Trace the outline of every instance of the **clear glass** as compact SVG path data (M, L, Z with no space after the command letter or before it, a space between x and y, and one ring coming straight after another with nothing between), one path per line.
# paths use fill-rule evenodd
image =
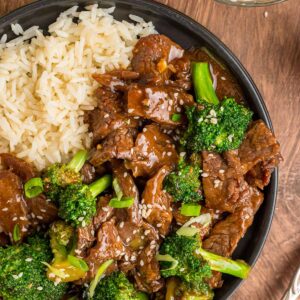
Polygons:
M231 5L248 6L263 6L270 5L286 1L288 0L216 0L217 2Z

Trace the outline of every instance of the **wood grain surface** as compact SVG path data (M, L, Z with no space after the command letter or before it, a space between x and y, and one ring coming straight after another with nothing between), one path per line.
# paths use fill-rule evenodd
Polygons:
M288 285L293 274L300 263L300 159L300 133L299 129L300 121L300 0L290 0L282 4L259 8L243 8L228 6L216 3L212 0L157 0L188 15L206 27L222 40L238 57L254 79L264 98L272 119L277 137L281 144L284 161L280 167L280 174L279 191L276 212L271 231L261 256L255 266L249 278L235 294L231 299L276 300L281 298ZM0 15L4 14L31 1L27 0L0 0Z

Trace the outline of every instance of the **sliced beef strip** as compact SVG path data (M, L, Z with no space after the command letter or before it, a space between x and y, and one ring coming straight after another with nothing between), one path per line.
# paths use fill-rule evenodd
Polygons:
M125 163L126 168L131 169L134 177L143 176L148 177L152 175L159 170L162 166L167 165L171 166L176 164L178 161L178 155L170 137L162 132L157 124L151 124L144 127L143 132L139 133L135 142L135 146L132 150L132 156L131 160L127 160Z
M80 171L80 175L81 173L83 183L88 184L92 183L96 178L96 171L94 167L94 166L87 162L83 165L83 166L81 170Z
M9 241L9 236L4 233L4 232L0 232L0 247L3 247L8 245L10 240ZM1 227L0 230L1 231Z
M113 131L119 128L124 127L130 127L134 128L138 126L138 121L128 116L125 110L123 102L119 94L113 92L108 89L104 88L100 88L96 90L96 96L98 99L98 107L86 115L85 121L89 124L89 128L93 135L93 141L95 145L100 141L106 137Z
M202 151L203 167L202 180L206 206L210 208L222 211L232 212L246 200L249 193L249 187L242 174L240 161L236 151L228 151L223 153L222 156L220 154L206 151Z
M9 170L21 178L22 181L25 182L34 177L38 177L38 173L36 169L32 164L28 163L22 159L18 158L14 155L10 153L1 153L0 156L1 164L3 167L3 169Z
M169 231L173 216L172 215L171 207L170 207L172 199L170 195L163 189L163 182L165 178L171 170L169 166L164 166L147 182L142 196L142 202L141 209L143 218L150 224L156 228L163 237L167 235Z
M113 217L115 211L116 210L108 205L112 197L111 195L103 195L105 196L101 196L97 202L97 210L96 214L93 219L93 223L95 230L98 230L100 228L101 224L107 221Z
M87 275L87 279L94 278L95 275L100 265L104 262L110 259L119 260L124 256L125 252L125 247L120 237L117 229L115 225L115 219L110 219L110 220L102 224L98 231L97 236L96 245L89 250L88 255L85 259L89 266L89 270Z
M243 174L247 174L246 178L253 184L261 188L265 186L269 183L270 177L273 170L279 163L282 159L280 152L280 146L271 130L268 128L262 120L258 120L253 122L250 127L246 134L245 138L241 145L239 149L239 155L241 163L242 169Z
M190 55L190 58L192 61L207 62L211 65L211 72L215 82L216 86L216 93L219 99L223 99L225 97L233 97L238 103L244 102L245 97L241 88L236 79L226 66L205 49L201 48L194 48L189 51Z
M110 161L115 158L120 159L131 159L132 155L131 149L134 147L134 143L137 133L137 129L125 127L121 127L111 132L105 139L102 143L97 145L96 149L91 152L91 156L90 161L94 166L98 166L102 165L105 161Z
M40 194L39 196L32 198L26 198L26 203L28 208L28 212L30 216L30 220L32 225L49 224L56 220L58 216L58 209L54 203L48 200L44 194Z
M141 222L141 218L139 212L139 192L137 188L130 172L125 167L124 163L120 161L114 160L112 163L113 176L117 181L123 193L123 197L134 197L134 202L132 206L128 208L124 209L117 209L118 215L118 220L129 221L137 225Z
M95 236L95 231L93 223L91 223L86 226L77 228L76 233L77 238L76 241L76 248L75 250L76 256L84 258L87 254L87 250L92 246L96 239Z
M152 243L142 250L138 257L138 260L134 276L136 283L137 289L149 293L153 293L159 291L164 285L164 281L160 275L160 267L158 262L155 257L157 253L158 245Z
M191 89L192 84L191 79L191 62L189 57L190 56L185 53L181 58L177 58L173 60L169 63L168 67L173 73L171 77L171 79L167 79L164 83L168 86L173 86L178 87L187 91Z
M97 210L96 214L93 218L92 222L86 226L77 228L76 235L77 233L77 240L75 252L78 256L82 257L86 257L88 249L93 245L96 240L95 234L102 224L112 218L115 209L107 205L112 197L111 195L104 195L106 196L101 196L97 202Z
M250 187L250 194L247 202L241 207L237 208L235 212L229 215L223 220L222 220L215 225L212 230L209 237L203 241L203 248L207 250L222 256L229 257L231 256L241 238L244 236L247 230L251 225L253 221L255 213L256 213L263 201L263 195L258 189Z
M112 92L119 91L126 91L127 89L127 85L131 82L129 81L137 79L139 78L139 74L140 73L132 71L119 69L121 70L114 70L110 72L108 72L104 74L95 74L94 73L93 78L103 86L110 89Z
M3 170L5 171L0 171L0 226L5 234L9 235L9 237L13 243L13 234L15 226L19 227L21 241L27 233L30 222L28 219L28 209L23 197L23 190L22 183L19 177L10 171Z
M164 84L165 81L171 77L172 73L172 69L168 68L169 63L174 60L183 57L184 51L179 45L175 43L167 37L163 35L156 34L152 34L142 38L137 42L133 50L133 57L131 61L131 65L133 70L140 73L140 78L141 82L146 83L150 83L158 85Z
M182 116L180 121L173 121L172 118L174 114L182 114L185 105L190 106L194 104L193 96L184 92L179 88L164 86L154 87L156 86L143 86L134 84L130 86L127 95L127 101L128 113L133 116L138 116L155 121L156 122L163 125L167 125L178 126L182 124L183 118Z

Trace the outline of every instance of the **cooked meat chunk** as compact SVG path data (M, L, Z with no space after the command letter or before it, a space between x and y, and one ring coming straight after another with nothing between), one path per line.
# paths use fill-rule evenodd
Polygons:
M129 171L125 167L123 162L114 160L112 163L113 174L119 185L123 193L123 197L134 197L134 202L132 206L126 209L117 209L118 215L118 220L129 221L135 224L140 224L141 218L139 212L139 192L131 175Z
M174 114L181 116L185 105L192 106L194 103L192 95L188 94L177 88L164 86L163 87L131 85L127 94L127 99L128 113L133 116L138 116L152 120L163 125L171 125L176 126L182 123L183 118L176 120L174 118Z
M80 171L82 178L83 183L88 184L92 183L96 178L96 171L94 167L94 166L87 162L86 162Z
M93 244L96 239L95 236L95 232L93 223L91 223L85 227L81 227L77 228L76 233L77 236L76 241L76 246L75 250L76 256L81 257L86 257L87 248L88 250Z
M141 74L141 81L145 83L162 84L169 78L172 73L171 69L168 68L168 64L175 59L181 58L184 54L184 50L177 44L172 41L167 37L163 35L153 34L142 38L138 41L133 50L133 57L131 63L133 70Z
M236 211L228 216L223 220L217 223L213 228L211 232L209 237L203 242L203 248L210 251L223 256L230 257L235 249L239 241L244 235L253 222L254 216L263 201L263 195L260 191L255 188L250 187L250 194L248 198L248 201L244 203L244 205L236 209Z
M58 209L53 202L47 200L46 196L42 194L38 196L33 198L28 198L26 199L26 203L28 207L28 212L30 215L30 220L33 225L44 224L48 224L52 223L56 218L57 220L58 213Z
M274 168L278 166L281 157L275 157L270 160L265 162L261 162L255 165L245 176L247 182L252 186L258 187L258 188L262 189L269 184L272 172L273 172Z
M216 93L219 99L223 99L225 97L230 97L234 98L238 102L244 102L244 96L243 92L236 79L230 71L225 66L206 49L202 48L198 49L193 49L189 51L191 59L195 61L207 62L210 64L212 76L213 76L216 88Z
M5 171L0 171L0 227L5 234L9 235L12 242L14 242L13 237L14 227L19 229L20 236L21 240L26 234L28 230L30 223L28 219L28 209L23 197L23 190L21 181L19 177L10 171L3 170Z
M164 166L148 181L145 187L142 198L142 215L145 220L156 228L163 237L168 234L172 220L172 213L170 205L172 198L167 192L163 190L163 183L164 179L168 174L171 171L169 166Z
M245 180L241 171L241 164L236 152L237 151L228 151L223 153L222 156L220 154L206 151L202 151L203 167L202 180L206 206L210 208L223 211L232 212L246 200L249 189L247 182Z
M0 247L3 247L9 244L9 237L5 234L6 233L0 232ZM1 227L0 230L1 232Z
M155 242L154 242L142 250L138 257L137 268L136 266L137 271L134 275L136 281L136 285L139 290L151 293L157 292L159 290L163 287L164 281L160 275L160 269L159 264L155 257L156 256L158 247L155 247Z
M114 210L112 207L108 206L109 201L113 197L110 195L107 195L100 197L97 203L97 210L96 214L93 218L92 222L86 226L77 228L77 240L75 252L77 256L86 257L88 249L92 246L96 239L95 235L96 231L100 228L103 223L107 221L113 216Z
M37 171L33 165L28 163L22 159L18 158L14 155L9 153L1 153L0 156L1 164L3 168L4 169L9 170L21 178L22 181L25 182L34 177L35 177L39 176Z
M111 207L108 205L110 200L113 197L110 195L107 195L100 197L97 203L97 210L96 214L93 219L94 228L97 230L100 228L101 224L109 220L113 215L115 210Z
M113 70L113 71L103 74L95 74L94 73L93 78L103 86L110 89L112 92L119 91L124 91L127 89L127 85L130 81L138 78L139 77L139 73L133 71L127 70Z
M169 63L168 67L173 73L171 77L171 79L166 80L165 84L169 86L173 86L178 87L185 90L190 90L192 85L191 80L191 62L189 58L185 53L181 58L177 58L173 60Z
M259 120L252 123L250 128L246 134L245 138L239 149L239 156L241 161L243 174L246 174L246 179L251 185L256 186L262 189L269 183L272 172L282 159L280 152L280 146L272 132L266 126L264 122Z
M155 124L151 124L144 127L143 132L138 135L135 142L135 146L132 150L133 154L131 160L126 161L125 166L133 171L133 176L150 176L154 174L160 168L165 165L173 165L177 163L178 159L178 155L175 149L175 146L169 136L161 132L159 126Z
M121 127L111 132L102 143L97 145L96 150L92 151L90 161L94 166L101 166L104 162L109 161L115 158L120 159L131 159L132 155L131 149L134 147L134 143L137 132L136 128Z
M107 260L112 259L119 260L124 254L125 248L121 239L115 226L115 221L116 220L112 219L102 224L97 234L97 242L95 246L89 250L88 256L87 256L86 260L89 266L88 278L93 278L95 275L100 265Z
M113 131L119 128L124 127L137 127L138 121L134 119L129 117L125 112L123 103L119 95L105 88L100 88L96 91L96 95L98 99L98 107L92 111L86 116L86 120L89 125L90 130L93 134L93 140L94 144L96 144L107 136Z

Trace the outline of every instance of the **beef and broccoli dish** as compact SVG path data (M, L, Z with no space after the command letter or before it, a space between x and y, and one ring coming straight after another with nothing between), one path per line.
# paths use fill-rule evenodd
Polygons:
M0 298L7 300L52 300L69 299L126 300L160 299L173 300L208 300L214 298L214 290L222 286L222 273L244 279L250 273L250 267L243 259L232 260L233 252L253 222L254 217L264 199L263 188L269 184L272 172L281 160L280 147L274 135L262 120L257 119L248 106L242 90L229 70L207 48L184 49L169 38L160 34L151 34L139 39L134 47L130 67L92 75L98 86L95 95L98 105L83 116L93 140L91 148L78 151L68 162L51 164L39 172L33 164L10 153L1 153L0 188Z

